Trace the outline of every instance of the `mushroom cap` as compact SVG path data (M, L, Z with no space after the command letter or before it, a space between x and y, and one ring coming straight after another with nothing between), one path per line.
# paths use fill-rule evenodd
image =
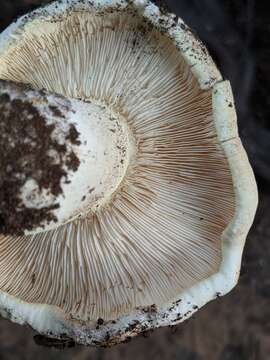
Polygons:
M118 343L141 332L163 326L174 325L186 319L207 302L230 291L237 283L245 240L254 217L257 204L257 190L253 173L238 135L233 96L229 82L223 80L206 49L182 20L162 11L150 1L101 0L97 1L64 0L55 2L19 19L0 35L0 78L29 84L38 89L43 88L82 102L91 102L99 114L104 105L107 113L112 110L126 123L136 148L136 156L130 156L121 183L116 182L113 196L96 212L83 212L85 218L68 221L64 215L53 230L36 228L28 235L0 235L0 313L18 323L27 323L42 334L59 338L67 336L82 344L95 345L109 345Z

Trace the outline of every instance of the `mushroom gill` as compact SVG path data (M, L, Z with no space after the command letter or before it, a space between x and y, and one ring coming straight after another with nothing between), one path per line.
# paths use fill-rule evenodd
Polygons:
M0 60L0 78L30 84L36 88L41 88L104 107L126 121L135 141L136 153L130 162L123 180L109 202L95 211L90 211L81 218L59 226L53 230L22 236L0 236L0 289L29 303L40 303L58 306L74 318L82 320L113 319L138 307L154 304L158 306L164 305L187 288L218 271L221 261L221 235L232 219L234 212L234 194L230 169L224 153L219 143L212 115L212 98L211 91L201 89L189 66L170 39L144 20L128 11L105 13L70 11L60 17L35 19L26 24Z

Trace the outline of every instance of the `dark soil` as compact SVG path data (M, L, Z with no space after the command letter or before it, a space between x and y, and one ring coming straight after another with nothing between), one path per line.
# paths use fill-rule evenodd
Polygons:
M270 84L270 37L269 12L265 1L253 0L168 0L169 6L193 28L207 45L225 77L232 82L238 113L240 133L257 176L260 195L260 204L255 223L248 237L243 260L242 272L238 286L228 295L207 305L196 313L191 319L174 328L161 329L152 333L146 339L142 336L126 344L109 349L98 349L78 347L61 351L37 346L33 340L34 332L5 320L0 321L0 358L6 360L15 359L100 360L134 359L139 360L153 359L160 360L270 360L270 241L270 122L269 90ZM0 24L3 29L15 16L42 2L31 0L10 1L0 0L1 9Z
M44 117L30 102L19 99L10 100L10 97L6 92L0 96L0 114L1 114L0 125L0 233L21 234L26 230L30 230L46 222L57 221L52 211L60 206L57 204L39 209L26 208L21 199L21 189L30 178L37 183L39 192L46 190L47 194L51 194L54 198L62 193L61 182L63 178L67 179L67 170L76 171L79 165L79 161L74 152L68 153L67 146L59 144L52 136L55 129L55 124L47 125ZM72 144L78 144L78 133L72 124L66 139ZM54 159L49 155L49 151L55 151L58 155L60 160L59 163L55 163ZM54 116L62 118L62 114L57 108L51 107L50 109Z

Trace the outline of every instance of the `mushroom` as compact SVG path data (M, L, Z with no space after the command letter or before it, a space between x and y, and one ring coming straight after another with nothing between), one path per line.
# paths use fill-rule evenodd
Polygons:
M0 313L19 324L28 324L42 334L57 338L68 337L78 343L92 345L112 345L150 329L180 323L209 301L230 291L237 283L245 239L253 220L257 204L257 191L253 173L238 135L235 109L230 83L224 80L204 46L182 20L146 0L63 0L46 6L19 19L0 35L0 79L29 84L35 89L45 89L33 103L47 115L42 119L46 127L54 123L54 131L48 132L45 152L63 171L57 182L57 192L46 181L46 168L36 167L24 177L19 188L19 201L13 207L36 214L35 221L19 221L20 227L16 226L17 211L13 219L15 225L8 224L0 237ZM66 147L64 153L47 144L53 141ZM71 153L77 164L69 168L68 159ZM51 110L61 108L60 117ZM32 90L27 90L23 95L29 98ZM69 131L73 129L74 137L70 138Z

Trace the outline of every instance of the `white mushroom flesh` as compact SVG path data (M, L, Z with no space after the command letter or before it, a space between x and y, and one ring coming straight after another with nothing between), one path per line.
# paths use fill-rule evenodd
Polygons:
M81 133L94 144L92 150L101 148L90 166L102 166L93 186L90 172L84 174L91 188L107 178L109 183L99 191L100 206L93 212L94 201L87 199L89 205L78 211L82 216L64 224L71 212L68 206L63 207L60 226L54 229L23 236L0 236L0 289L27 302L56 305L78 320L114 319L139 307L154 304L160 307L188 288L218 271L221 261L221 235L234 215L234 193L229 165L218 140L212 116L212 92L201 89L190 68L169 38L147 24L142 19L127 12L102 14L90 12L68 12L59 19L35 19L26 24L18 42L8 48L0 62L0 77L18 82L29 83L36 88L41 88L91 103L90 114L83 117ZM119 174L115 169L115 165L121 166L121 159L115 155L119 132L123 135L126 149L131 149ZM122 126L116 133L109 131L110 113ZM80 198L67 193L73 203L77 204ZM100 119L100 123L93 119L94 111ZM104 151L109 155L103 159ZM107 171L114 176L106 176Z

